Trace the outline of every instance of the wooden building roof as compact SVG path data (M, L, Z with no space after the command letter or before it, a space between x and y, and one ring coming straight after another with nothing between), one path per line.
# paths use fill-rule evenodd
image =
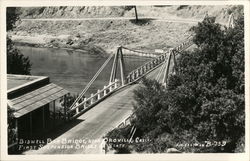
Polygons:
M50 83L46 85L34 90L24 94L18 97L12 99L8 99L8 105L15 110L14 115L17 119L18 118L22 116L47 104L65 95L69 92L61 87L56 85L52 83Z

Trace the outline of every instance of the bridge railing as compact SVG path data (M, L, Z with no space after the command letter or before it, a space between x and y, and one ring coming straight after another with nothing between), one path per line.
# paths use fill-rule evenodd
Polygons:
M135 114L133 113L127 117L121 122L119 123L117 127L120 128L125 127L127 125L131 124L132 119L135 118Z
M71 109L67 112L70 119L72 119L80 115L88 110L92 107L100 102L105 98L118 89L121 85L120 81L117 79L115 79L115 82L113 82L106 86L104 86L104 88L100 90L96 90L98 91L94 94L91 94L91 96L87 98L85 98L78 104L77 102L76 106Z
M193 45L193 43L192 38L189 38L188 41L186 41L181 44L175 48L173 49L178 52L182 51L186 49L192 45Z
M166 56L167 55L163 54L159 56L158 56L154 59L153 60L146 63L132 71L128 74L127 78L127 82L129 83L135 81L139 79L149 72L150 71L158 66L164 62Z
M130 83L136 81L145 75L150 71L156 68L162 64L165 60L167 56L166 55L170 53L165 53L158 56L154 54L150 54L134 50L123 47L122 48L133 52L133 54L137 53L138 54L141 56L144 56L141 54L149 55L151 57L155 57L154 59L146 63L132 71L128 74L127 79L127 83ZM188 41L186 41L180 44L180 45L173 49L174 50L178 52L179 52L184 50L193 44L192 39L192 37L189 37Z

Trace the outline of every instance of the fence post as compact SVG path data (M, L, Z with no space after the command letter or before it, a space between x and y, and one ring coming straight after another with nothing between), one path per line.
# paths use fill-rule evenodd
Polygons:
M135 77L135 71L133 71L132 74L132 78L134 81Z
M146 73L147 72L146 67L144 64L143 69L143 73Z
M143 75L144 73L143 66L141 66L140 69L141 74Z
M91 97L91 104L95 103L94 102L93 92L91 95L92 99Z
M158 59L159 59L160 63L162 60L162 55L160 55Z
M159 62L159 59L157 58L155 60L157 66Z
M97 93L98 93L97 97L98 101L101 97L101 94L99 89L98 88Z
M131 76L133 75L129 74L127 78L128 79L128 83L132 82L131 81Z
M155 60L152 61L153 69L155 66Z
M141 76L140 75L140 71L138 67L136 71L137 71L137 77Z
M165 54L163 54L162 57L162 62L166 61L165 60Z
M118 86L118 79L115 79L115 83L114 88L115 90Z
M112 89L112 83L108 84L111 86L109 88L110 92L114 89Z
M152 60L149 64L149 68L152 69L153 67L153 62Z
M134 79L138 78L137 77L137 71L135 69L134 74Z
M104 96L108 95L107 94L107 89L106 88L108 87L104 86L103 90L104 88Z

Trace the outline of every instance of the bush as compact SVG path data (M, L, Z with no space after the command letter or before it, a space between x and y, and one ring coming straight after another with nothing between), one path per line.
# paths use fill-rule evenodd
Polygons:
M108 146L118 154L126 154L130 153L131 149L130 150L129 144L127 140L129 139L129 134L131 127L132 126L128 126L121 128L117 128L107 133L106 137L106 141L107 145ZM122 141L117 141L117 140L121 140Z
M24 57L24 55L17 49L13 46L13 43L9 37L7 37L7 73L10 74L19 74L30 75L31 65L30 61L28 57Z

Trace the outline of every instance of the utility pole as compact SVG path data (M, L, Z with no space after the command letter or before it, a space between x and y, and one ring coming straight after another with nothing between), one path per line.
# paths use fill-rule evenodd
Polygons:
M136 22L138 22L138 18L136 5L135 7L134 5L136 19Z

